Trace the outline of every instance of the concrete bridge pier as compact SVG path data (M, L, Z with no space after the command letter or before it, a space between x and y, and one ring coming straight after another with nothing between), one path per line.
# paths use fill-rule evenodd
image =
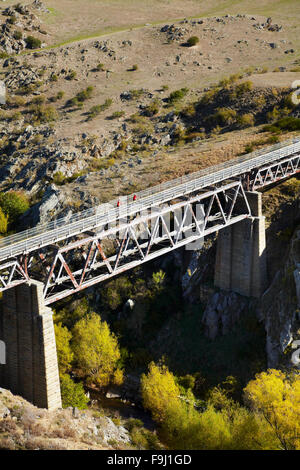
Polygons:
M5 343L6 351L6 363L0 366L0 386L9 389L12 393L20 395L35 405L41 408L55 409L61 407L61 399L57 357L52 310L44 305L43 292L43 283L36 281L32 281L25 284L21 284L3 292L2 309L0 316L0 339Z
M243 220L220 231L218 236L216 261L215 270L215 286L225 290L231 290L245 296L259 298L267 287L267 280L266 249L265 218L262 214L262 197L261 193L255 192L246 192L247 197L252 213L252 217Z

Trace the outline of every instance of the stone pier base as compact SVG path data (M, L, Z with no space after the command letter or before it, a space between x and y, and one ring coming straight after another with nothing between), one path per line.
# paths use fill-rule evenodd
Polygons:
M4 291L2 302L2 311L0 315L0 339L5 343L6 351L6 364L0 366L0 386L9 389L12 393L20 395L35 405L41 408L55 409L61 407L61 397L56 348L52 310L44 305L43 295L43 284L35 280Z
M245 296L259 298L266 288L267 278L266 255L265 218L262 216L261 205L261 193L247 193L249 202L253 216L226 228L220 231L218 236L217 249L215 272L215 286L225 290L231 290Z

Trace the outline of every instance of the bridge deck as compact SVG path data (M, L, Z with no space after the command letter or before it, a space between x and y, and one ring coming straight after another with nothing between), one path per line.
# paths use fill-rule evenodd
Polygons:
M158 205L176 198L238 176L272 162L300 152L300 137L293 140L274 145L266 151L266 149L248 154L226 162L161 184L136 193L138 199L133 202L133 195L121 197L121 206L117 208L117 200L75 214L70 218L61 218L46 224L0 239L0 261L22 254L27 253L77 234L100 227L108 223L112 223L121 218L125 218L150 207Z

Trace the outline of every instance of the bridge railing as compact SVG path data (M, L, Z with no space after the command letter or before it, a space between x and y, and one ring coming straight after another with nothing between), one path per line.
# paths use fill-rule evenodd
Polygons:
M75 214L68 218L60 218L51 222L21 232L11 236L5 237L0 240L0 260L15 256L24 252L29 252L40 247L62 240L68 237L106 224L128 216L152 206L157 205L177 197L214 184L232 177L240 175L260 166L296 153L300 151L300 138L277 144L267 150L263 149L228 161L181 177L152 187L136 193L137 199L134 203L132 195L120 197L121 206L117 208L118 198L109 202Z

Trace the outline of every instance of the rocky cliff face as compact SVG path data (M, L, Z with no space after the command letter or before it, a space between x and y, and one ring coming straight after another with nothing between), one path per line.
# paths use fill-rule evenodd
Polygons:
M185 297L191 302L196 299L201 301L204 310L202 318L205 335L212 341L231 332L235 327L249 311L256 311L259 321L264 324L266 335L266 350L268 367L292 367L293 342L300 339L300 234L299 217L300 213L299 198L299 180L292 179L263 194L263 212L266 217L267 234L267 259L269 275L269 287L260 300L249 299L229 291L221 291L213 287L213 283L215 256L215 239L211 241L210 250L205 249L206 244L200 251L192 252L187 262L187 267L182 270L182 285Z
M291 357L292 353L289 347L295 340L300 339L300 269L300 231L298 226L290 242L290 246L286 260L282 268L278 271L269 288L263 295L258 312L261 319L265 324L267 339L266 347L269 367L277 367L280 363L288 367L292 366Z
M13 395L10 391L0 388L0 449L7 450L87 450L132 449L129 433L122 425L116 425L110 418L95 410L88 409L83 411L73 408L60 409L53 411L37 408L19 396Z

